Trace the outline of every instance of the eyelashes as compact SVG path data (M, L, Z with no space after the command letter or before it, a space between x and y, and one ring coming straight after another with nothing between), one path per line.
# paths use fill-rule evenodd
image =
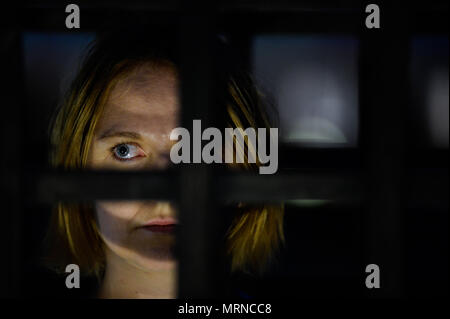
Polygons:
M130 161L140 157L145 157L146 155L142 149L136 143L130 142L123 142L125 143L120 143L111 148L111 152L114 158L115 159L119 161Z

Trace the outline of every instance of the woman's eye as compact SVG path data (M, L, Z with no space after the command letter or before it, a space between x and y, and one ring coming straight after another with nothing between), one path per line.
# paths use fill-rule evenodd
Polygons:
M116 159L121 160L130 160L136 157L144 156L142 150L141 152L138 146L132 144L126 143L121 143L123 144L119 144L113 148L113 154Z

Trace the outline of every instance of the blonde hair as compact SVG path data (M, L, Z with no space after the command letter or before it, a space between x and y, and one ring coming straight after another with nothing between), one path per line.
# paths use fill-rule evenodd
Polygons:
M143 53L138 47L137 54L128 54L116 47L119 52L99 41L91 50L54 118L50 131L52 148L51 162L54 167L68 170L85 168L95 128L109 95L117 82L138 67L146 63L166 64L175 65L166 55L153 51ZM86 275L94 275L100 280L105 266L105 258L103 244L97 225L93 205L86 203L58 203L53 210L46 240L48 245L45 263L60 273L67 263L77 263ZM245 205L241 203L236 207L236 214L226 234L226 252L230 257L231 271L241 271L260 274L264 271L282 242L284 242L283 225L284 208L282 204L264 205ZM269 127L269 123L260 94L252 84L239 85L237 77L229 80L226 114L228 126L236 128L259 127ZM255 148L245 139L244 145L235 145L237 151L244 152ZM246 162L242 166L246 169L255 169L260 164L251 164Z

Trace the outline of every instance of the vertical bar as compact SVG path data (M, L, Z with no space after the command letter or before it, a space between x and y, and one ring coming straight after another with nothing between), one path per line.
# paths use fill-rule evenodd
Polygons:
M22 242L23 204L23 190L21 181L22 173L22 154L23 118L21 100L23 93L21 60L22 56L21 33L15 30L7 30L1 33L0 39L1 51L0 55L2 63L3 76L6 81L6 88L2 93L2 105L7 112L2 117L2 133L3 144L8 147L8 156L2 156L2 194L5 195L2 213L3 225L1 233L1 245L5 247L0 250L6 254L1 264L2 277L0 295L6 297L18 297L21 292L21 279L23 268Z
M408 78L409 44L406 29L405 13L385 5L380 7L381 11L381 29L367 29L362 33L361 58L362 74L361 91L361 141L365 158L365 164L368 171L368 200L365 218L366 242L366 264L377 264L380 268L380 289L367 290L369 297L381 297L385 298L400 297L404 296L404 240L402 198L404 166L405 134L405 120L407 116ZM401 15L402 19L398 20Z
M218 272L219 266L218 228L217 210L212 203L212 183L211 166L203 164L188 164L181 170L180 183L180 219L181 225L177 241L179 261L178 296L182 298L202 298L218 296L221 292L220 277ZM214 95L213 64L213 50L211 38L214 27L209 18L189 13L182 17L180 28L180 41L182 121L182 126L186 128L192 132L193 119L201 119L202 130L211 124ZM195 152L191 143L191 153Z

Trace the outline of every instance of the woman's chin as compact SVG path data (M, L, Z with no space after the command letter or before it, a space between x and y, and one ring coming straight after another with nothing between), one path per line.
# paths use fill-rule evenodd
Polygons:
M148 244L145 246L141 244L139 245L119 245L108 241L107 258L110 262L116 260L120 263L124 262L145 271L166 270L176 269L177 264L177 259L174 250L174 245L161 244L148 246Z
M145 270L153 271L156 270L165 270L176 269L178 263L175 255L172 250L166 249L164 250L152 250L151 252L147 252L134 256L134 263L136 264Z

